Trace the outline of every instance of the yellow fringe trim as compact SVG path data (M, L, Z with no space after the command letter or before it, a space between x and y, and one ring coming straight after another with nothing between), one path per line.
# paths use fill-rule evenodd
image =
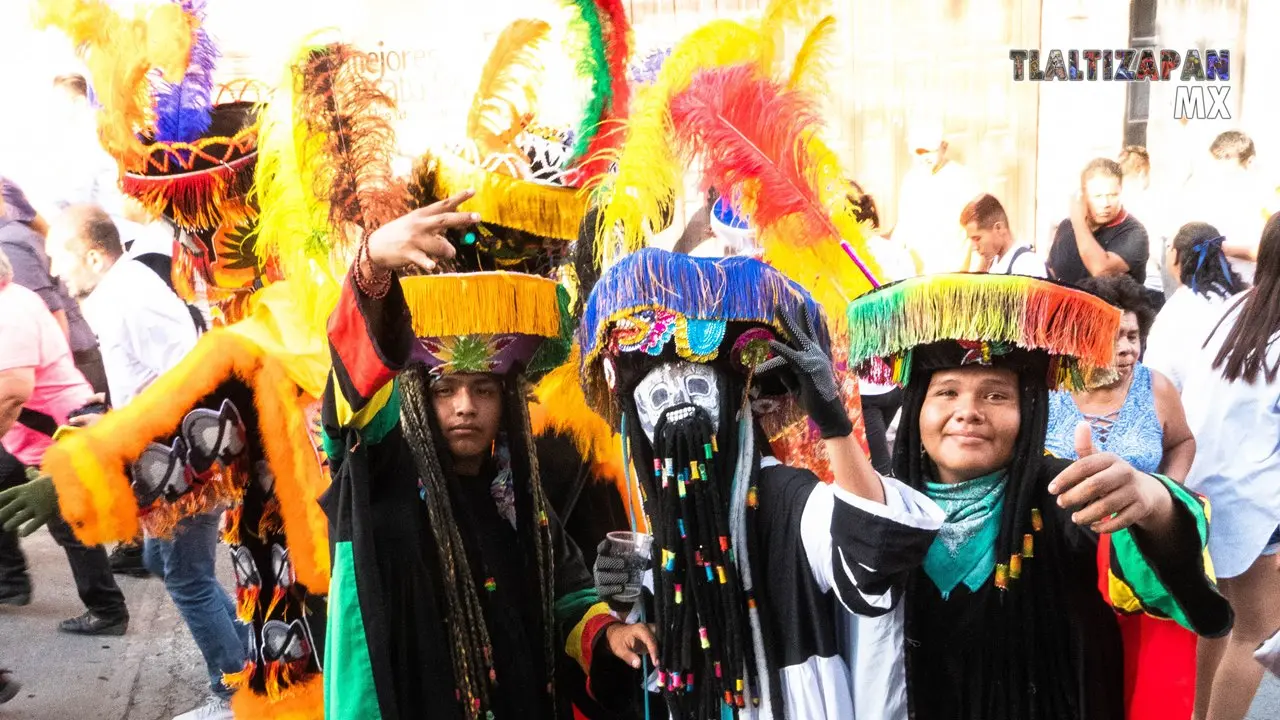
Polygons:
M278 698L274 699L244 689L236 693L231 700L232 711L237 720L324 720L324 698L323 675L316 673L302 682L294 684L280 690Z
M289 380L284 364L247 339L227 329L214 329L204 335L190 354L125 407L108 413L95 426L67 435L47 450L41 470L53 478L62 512L82 542L91 545L134 538L139 531L139 510L125 471L154 438L173 435L187 413L226 379L237 377L254 391L262 441L272 473L297 578L310 589L327 588L330 568L327 533L328 523L317 501L327 486L302 410L318 401Z
M476 273L402 277L401 284L417 337L439 337L517 333L552 338L560 338L562 317L558 298L559 286L554 280L528 274L500 272Z
M544 237L559 239L568 242L576 240L581 220L588 208L589 196L578 189L541 184L487 171L451 153L440 153L433 156L428 171L435 173L435 185L442 199L467 190L475 190L475 196L460 206L458 211L479 213L483 221Z

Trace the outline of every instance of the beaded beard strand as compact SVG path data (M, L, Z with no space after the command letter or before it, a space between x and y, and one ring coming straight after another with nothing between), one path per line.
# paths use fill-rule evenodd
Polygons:
M655 604L663 662L658 668L658 684L673 716L682 720L720 718L721 702L735 709L745 708L746 704L748 683L754 684L755 650L743 642L752 636L744 610L746 606L730 533L726 499L722 496L717 474L720 457L712 425L704 410L691 404L667 409L654 431L654 498L659 509L653 526L659 554Z

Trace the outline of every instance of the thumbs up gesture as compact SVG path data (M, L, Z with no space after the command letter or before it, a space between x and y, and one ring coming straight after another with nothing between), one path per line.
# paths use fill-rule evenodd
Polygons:
M1135 525L1146 527L1157 521L1171 517L1173 509L1172 498L1162 483L1154 477L1138 471L1117 455L1098 451L1093 441L1091 428L1087 422L1080 422L1075 429L1075 448L1079 459L1057 476L1049 485L1049 492L1056 497L1059 506L1072 512L1071 520L1100 534L1115 532Z

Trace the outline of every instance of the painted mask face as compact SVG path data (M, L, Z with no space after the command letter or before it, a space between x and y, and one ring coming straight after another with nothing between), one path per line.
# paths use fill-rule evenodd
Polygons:
M684 404L693 404L706 410L710 417L713 428L718 430L719 409L719 391L716 373L708 366L683 361L667 363L653 369L636 385L634 396L642 429L652 443L654 436L654 430L664 411L673 406Z

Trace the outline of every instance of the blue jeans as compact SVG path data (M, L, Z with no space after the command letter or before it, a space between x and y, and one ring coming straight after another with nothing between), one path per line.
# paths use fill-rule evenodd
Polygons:
M228 700L232 693L222 682L223 674L241 671L248 657L246 648L247 628L237 619L235 603L218 581L215 574L215 562L221 510L185 518L180 521L171 541L147 537L144 546L144 563L149 571L162 578L175 605L182 615L205 661L213 693Z

